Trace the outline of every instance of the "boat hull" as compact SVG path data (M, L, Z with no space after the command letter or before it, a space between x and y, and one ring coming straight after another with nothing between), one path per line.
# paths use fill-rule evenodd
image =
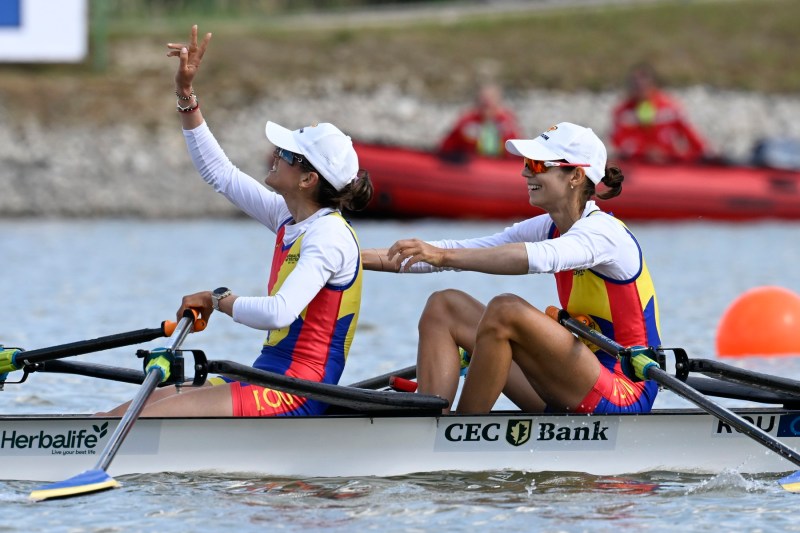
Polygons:
M297 418L260 418L139 419L108 469L112 476L140 473L207 471L293 477L391 476L430 471L567 471L603 475L616 475L647 471L683 471L713 473L732 468L742 473L789 472L798 467L702 411L688 409L662 411L645 415L536 415L508 412L479 416L332 416ZM0 455L3 459L0 479L50 481L65 479L92 468L119 420L75 415L59 416L0 416ZM800 442L800 411L777 409L750 409L736 411L789 446L797 449Z
M456 161L444 159L428 152L395 147L356 143L360 166L369 171L376 195L364 214L377 217L422 217L500 219L520 219L542 214L540 210L529 205L525 180L521 177L522 165L519 158L500 160L476 157ZM765 168L708 164L686 165L662 165L622 162L620 166L625 176L622 194L615 199L597 202L604 209L625 220L657 220L704 219L734 221L767 218L793 220L800 219L800 172Z

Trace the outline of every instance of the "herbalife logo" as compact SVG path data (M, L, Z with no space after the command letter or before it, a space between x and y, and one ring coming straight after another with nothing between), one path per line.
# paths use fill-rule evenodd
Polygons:
M81 453L92 453L99 440L107 434L108 422L98 425L91 425L93 432L86 431L88 429L70 430L64 433L49 433L42 430L38 432L30 433L3 430L0 436L0 449L8 450L43 449L52 449L54 454Z

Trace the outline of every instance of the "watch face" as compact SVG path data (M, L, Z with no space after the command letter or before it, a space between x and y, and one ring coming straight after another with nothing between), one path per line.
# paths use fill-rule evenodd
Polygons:
M226 287L219 287L212 292L213 295L218 296L219 296L230 290Z

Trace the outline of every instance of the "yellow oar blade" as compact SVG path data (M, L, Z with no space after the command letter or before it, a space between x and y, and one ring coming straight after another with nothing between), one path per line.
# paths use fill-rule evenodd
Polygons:
M118 487L121 485L104 471L95 469L96 470L88 470L66 480L46 485L35 490L30 493L30 499L37 501L52 499L64 498L97 492Z
M790 492L800 493L800 470L779 480L780 485L786 490Z

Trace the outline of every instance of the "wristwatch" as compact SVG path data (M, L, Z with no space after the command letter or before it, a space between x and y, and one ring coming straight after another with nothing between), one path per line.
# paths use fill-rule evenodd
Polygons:
M214 290L213 290L211 295L212 299L212 308L215 310L219 310L219 304L220 300L224 299L232 294L231 290L226 287L220 287Z

